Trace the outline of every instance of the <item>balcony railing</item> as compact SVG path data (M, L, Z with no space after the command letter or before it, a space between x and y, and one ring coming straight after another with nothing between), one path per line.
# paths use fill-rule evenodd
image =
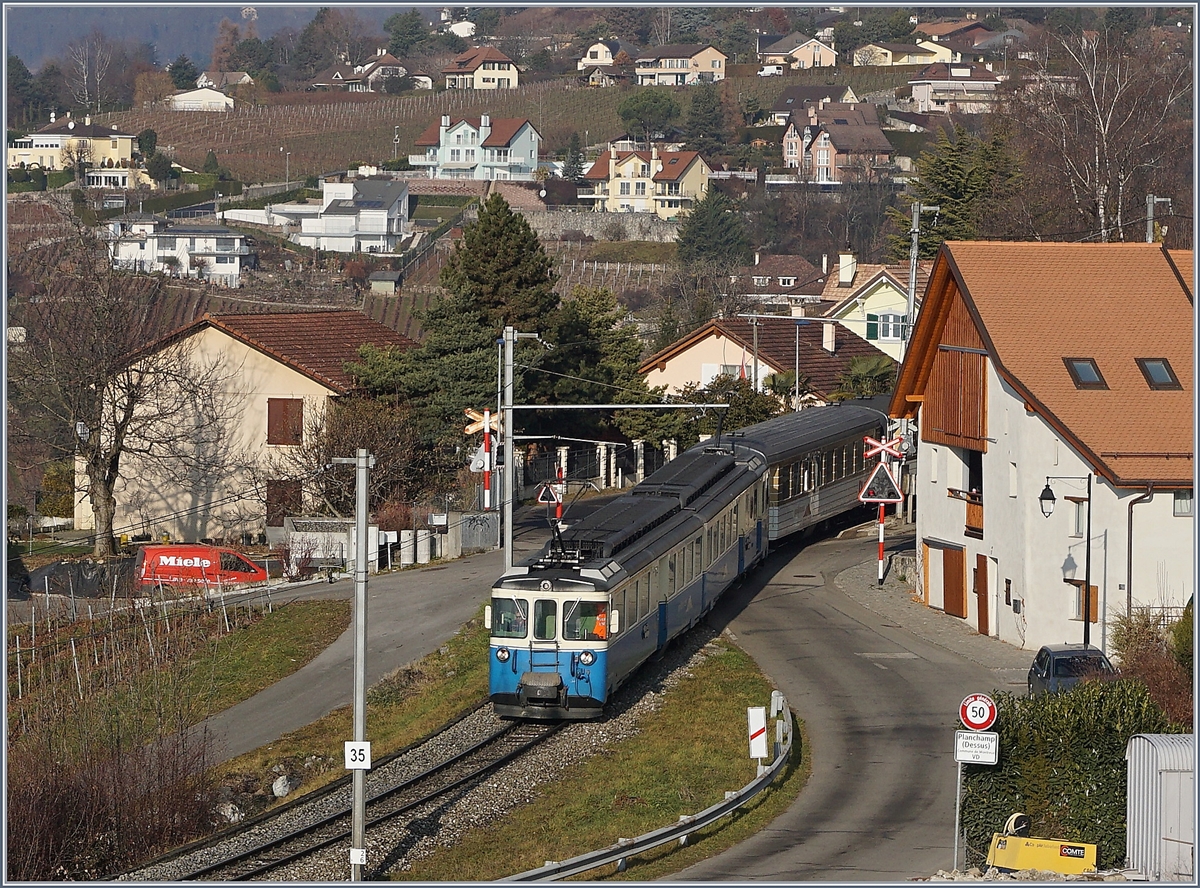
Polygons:
M950 488L947 492L949 497L963 500L966 504L964 528L964 535L972 538L983 539L983 506L982 495L975 491L967 491Z
M424 154L409 154L408 159L410 165L417 166L435 166L439 160L436 155L431 156Z

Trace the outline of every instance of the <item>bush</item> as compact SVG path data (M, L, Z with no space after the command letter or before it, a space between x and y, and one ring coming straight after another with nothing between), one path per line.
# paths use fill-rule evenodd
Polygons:
M1190 679L1193 674L1193 648L1194 638L1193 615L1193 599L1189 599L1188 603L1180 619L1171 627L1171 642L1172 652L1176 660L1187 674Z
M16 183L23 183L29 181L30 177L28 172L24 169L20 168L16 168L9 170L9 180Z
M962 815L969 865L982 865L993 833L1000 831L1010 814L1023 811L1032 819L1031 836L1096 843L1098 870L1122 866L1125 858L1127 789L1125 751L1129 738L1138 733L1173 733L1186 729L1172 724L1140 681L1123 678L1111 681L1087 681L1063 693L1020 698L1004 691L996 695L998 714L996 730L1001 736L998 765L963 765Z

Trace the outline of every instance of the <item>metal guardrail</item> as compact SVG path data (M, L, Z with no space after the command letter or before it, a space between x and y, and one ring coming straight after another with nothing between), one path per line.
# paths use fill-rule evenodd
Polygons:
M542 867L495 880L503 882L535 882L560 880L612 863L618 864L618 872L626 871L627 859L673 841L686 846L688 836L731 813L766 789L783 770L790 757L793 741L792 713L784 700L780 710L787 716L777 720L777 736L774 749L775 757L771 764L761 768L759 776L740 790L726 793L724 800L696 814L682 817L676 824L656 830L633 839L619 839L614 845L559 862L549 861Z

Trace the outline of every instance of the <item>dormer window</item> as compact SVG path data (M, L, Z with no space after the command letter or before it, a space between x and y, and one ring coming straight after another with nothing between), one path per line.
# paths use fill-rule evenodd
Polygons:
M1108 387L1094 359L1088 358L1063 358L1064 363L1077 389L1107 389Z
M1156 390L1177 390L1183 388L1168 360L1164 358L1138 358L1136 361L1150 388Z

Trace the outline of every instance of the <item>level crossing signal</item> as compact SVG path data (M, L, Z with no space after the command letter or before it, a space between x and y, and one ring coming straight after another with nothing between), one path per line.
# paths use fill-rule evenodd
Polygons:
M897 503L902 502L903 497L893 476L887 464L881 462L876 467L859 494L859 501L865 503L880 504Z
M885 453L898 459L902 457L901 447L903 443L903 438L898 436L888 441L884 442L879 441L869 436L864 436L864 441L867 447L863 457L866 458Z
M485 413L480 411L468 408L463 410L468 419L473 420L464 429L464 433L468 435L475 434L485 429ZM486 422L487 427L494 433L498 434L500 430L500 417L499 413L491 413Z

